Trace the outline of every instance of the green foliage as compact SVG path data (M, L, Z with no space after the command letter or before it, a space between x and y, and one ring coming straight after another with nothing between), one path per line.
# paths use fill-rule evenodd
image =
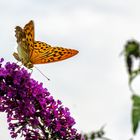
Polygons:
M135 67L135 70L133 66L136 61L139 61L139 65L140 63L140 46L139 42L138 42L134 40L131 40L127 42L124 48L124 49L123 53L125 57L125 61L127 69L129 76L129 86L132 92L134 93L134 92L131 86L132 82L140 73L140 64L136 69Z
M134 60L139 58L140 56L140 45L137 41L133 40L129 41L126 43L126 44L123 52L125 56L125 60L127 68L129 75L131 75L132 74L134 70L133 71L133 66Z
M132 128L133 134L136 134L139 124L140 120L140 96L136 95L134 91L131 86L132 85L132 81L140 74L140 65L139 65L134 69L134 67L133 66L136 61L139 61L139 63L140 64L140 46L139 42L138 42L134 40L131 40L127 42L124 49L123 53L125 57L125 61L129 77L129 86L133 94L132 99L133 102L132 107Z
M104 126L103 126L97 131L95 131L88 134L84 134L84 139L87 140L94 140L98 139L105 140L112 140L104 136L105 135Z
M132 111L132 129L134 134L135 134L139 125L140 119L140 96L134 95L132 97L133 102Z

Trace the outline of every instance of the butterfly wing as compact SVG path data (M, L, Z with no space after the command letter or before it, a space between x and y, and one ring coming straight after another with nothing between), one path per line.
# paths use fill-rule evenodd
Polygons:
M24 31L26 38L27 43L29 51L28 54L29 52L29 57L31 57L34 47L34 23L32 20L24 26Z
M37 41L35 41L34 44L34 49L32 53L32 55L30 59L30 61L34 64L41 64L55 62L63 60L71 57L77 54L78 52L77 50L64 48L60 47L52 47L49 45L43 42Z
M34 46L34 24L32 20L27 24L25 25L23 29L19 26L16 27L15 30L16 28L15 33L16 33L15 35L17 39L18 46L17 49L18 53L15 53L13 54L14 56L17 60L22 62L22 64L28 68L32 68L33 66L33 65L30 61L30 57L32 53Z
M17 49L18 53L15 53L13 54L15 58L19 61L22 61L23 64L27 63L29 61L28 52L28 48L26 38L24 31L20 26L16 26L15 31L16 34L14 35L16 36L18 45Z

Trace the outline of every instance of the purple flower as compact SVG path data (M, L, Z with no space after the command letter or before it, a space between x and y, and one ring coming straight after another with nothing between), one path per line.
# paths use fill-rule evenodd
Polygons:
M75 123L75 121L70 115L69 109L65 107L64 108L60 100L55 101L46 88L43 88L43 84L38 82L31 78L31 74L27 72L28 71L23 68L19 67L17 64L8 62L4 66L2 65L3 59L0 59L0 111L2 112L6 112L7 114L7 119L9 126L10 133L12 138L15 138L20 134L25 137L25 140L48 140L52 139L57 140L82 140L81 134L77 133L76 129L72 128Z

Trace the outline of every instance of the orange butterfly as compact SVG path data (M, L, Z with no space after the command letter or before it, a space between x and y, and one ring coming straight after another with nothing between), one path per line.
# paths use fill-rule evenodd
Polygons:
M77 50L64 48L60 47L52 47L52 46L40 41L35 41L34 38L34 24L32 20L27 24L26 24L24 28L22 29L20 26L16 26L15 35L16 36L18 45L17 50L18 53L15 53L14 51L13 56L14 56L16 60L21 61L24 66L30 69L31 68L32 68L34 64L41 64L54 62L63 60L71 57L77 54L78 52Z

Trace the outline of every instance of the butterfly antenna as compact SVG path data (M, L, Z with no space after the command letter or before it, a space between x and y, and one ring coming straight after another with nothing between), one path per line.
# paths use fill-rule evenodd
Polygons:
M50 80L47 76L42 73L42 71L35 66L34 67L45 77L45 79L46 77L49 82Z

